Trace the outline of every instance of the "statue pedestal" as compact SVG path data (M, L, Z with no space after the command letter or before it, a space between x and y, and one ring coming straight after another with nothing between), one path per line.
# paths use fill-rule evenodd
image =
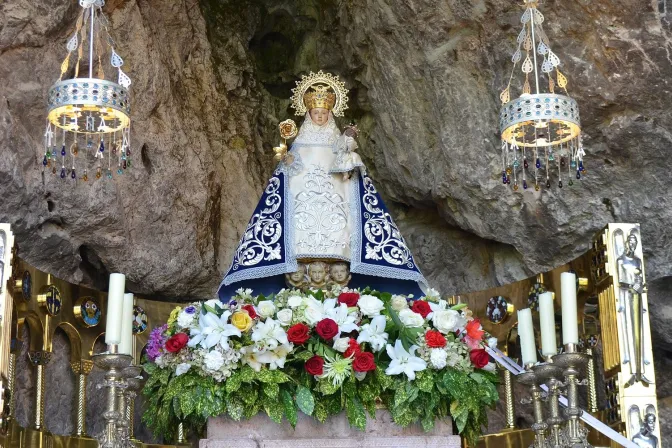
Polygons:
M295 430L286 421L279 425L272 421L264 414L259 414L252 419L236 422L224 417L210 419L207 428L207 438L200 441L200 448L352 448L356 447L371 448L461 448L461 437L453 435L452 424L450 420L438 422L433 431L426 433L419 424L403 428L396 425L387 410L378 410L374 419L369 418L365 432L349 427L345 413L330 417L323 425L312 418L299 413L299 419Z

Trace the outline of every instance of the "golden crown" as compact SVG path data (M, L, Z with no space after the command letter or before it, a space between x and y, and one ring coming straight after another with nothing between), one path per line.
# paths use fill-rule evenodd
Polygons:
M333 93L328 91L329 86L325 85L312 85L313 91L305 93L303 99L304 104L308 110L316 108L322 108L332 110L336 101L336 95Z
M339 80L338 76L333 75L329 73L325 73L320 70L318 73L311 72L309 75L303 75L301 81L296 81L297 87L292 90L293 95L291 98L292 106L295 110L296 115L303 115L310 109L320 107L331 110L334 116L340 117L347 108L348 91L345 87L345 83Z

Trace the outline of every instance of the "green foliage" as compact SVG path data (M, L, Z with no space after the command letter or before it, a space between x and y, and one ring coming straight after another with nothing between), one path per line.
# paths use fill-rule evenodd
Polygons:
M384 373L387 366L384 356L376 355L376 370L367 374L362 381L350 376L342 385L337 386L327 379L317 379L305 372L304 363L315 354L333 358L340 355L317 337L312 337L303 349L290 358L282 369L273 370L263 367L258 373L248 365L238 367L226 381L218 382L211 377L199 375L195 368L180 376L175 376L172 370L148 363L143 366L149 377L143 390L149 405L142 419L156 436L171 440L174 436L174 428L182 421L192 433L201 434L209 417L227 415L234 420L248 419L263 411L274 421L280 423L285 419L293 426L297 425L299 411L321 422L344 411L351 426L364 431L367 421L367 412L372 418L381 403L388 409L395 423L404 426L415 423L421 424L425 431L430 431L439 419L452 418L459 432L470 444L474 444L487 422L486 408L495 406L498 400L498 374L480 370L469 373L449 368L437 371L428 369L417 373L414 381L409 381L405 375L389 376ZM400 339L406 348L415 344L423 328L404 328L397 313L391 307L391 294L364 290L382 299L390 318L386 328L391 340ZM217 305L210 307L204 304L205 310L219 315L223 310ZM324 298L322 291L314 291L313 295L320 301ZM454 335L447 335L447 339L454 340Z
M313 395L309 389L300 385L297 389L296 398L296 403L298 407L304 414L308 415L312 415L315 408L315 401Z

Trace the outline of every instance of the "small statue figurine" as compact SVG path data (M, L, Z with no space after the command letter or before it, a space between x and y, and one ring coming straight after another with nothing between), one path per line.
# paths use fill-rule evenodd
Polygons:
M317 288L323 288L326 284L328 279L327 264L323 262L319 261L315 261L310 263L308 267L308 271L309 281L310 287Z
M300 289L304 288L307 284L306 265L302 263L298 263L298 268L296 272L289 273L285 274L285 278L287 286L297 288L295 289Z
M332 264L329 269L330 284L332 285L337 284L343 287L347 286L351 278L349 267L347 263L338 261Z
M364 165L359 155L354 152L358 147L358 146L355 140L359 131L357 127L353 122L346 129L338 141L335 148L336 158L333 167L330 172L334 173L339 172L343 172L343 178L346 182L350 178L353 170L357 168L365 170Z
M626 384L626 388L640 381L645 385L653 383L646 377L645 370L648 363L645 359L644 336L644 312L642 293L645 291L643 275L643 267L641 259L635 254L638 244L638 229L632 229L626 239L622 230L618 229L614 233L614 241L617 254L621 254L616 261L618 272L619 292L617 309L621 317L626 334L626 342L623 346L623 364L629 364L631 377Z
M647 406L643 421L640 420L639 408L636 406L632 406L630 411L631 421L631 425L639 424L639 431L632 437L632 441L638 446L644 448L658 448L659 446L657 437L655 434L655 425L656 421L655 408L651 405Z

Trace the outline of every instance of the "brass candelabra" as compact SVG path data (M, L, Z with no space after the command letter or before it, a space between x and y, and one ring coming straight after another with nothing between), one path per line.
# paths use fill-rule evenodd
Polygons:
M592 448L587 439L587 430L583 427L579 421L583 411L578 405L578 386L588 384L586 379L578 379L582 376L585 376L585 368L590 358L587 354L578 352L575 344L566 344L564 353L553 356L553 363L563 369L563 373L567 390L567 406L564 412L568 420L564 432L567 444L565 446L569 448Z
M535 434L534 448L592 448L587 439L587 430L581 425L580 420L583 411L578 405L578 386L587 384L586 379L579 379L585 375L585 367L590 359L589 355L577 351L575 345L567 344L564 353L548 358L546 363L526 366L526 371L516 376L519 383L529 386L531 397L520 401L525 404L534 404L534 423L532 427ZM560 396L565 386L567 391L567 405L563 417L560 412ZM544 418L544 402L548 402L548 418Z

